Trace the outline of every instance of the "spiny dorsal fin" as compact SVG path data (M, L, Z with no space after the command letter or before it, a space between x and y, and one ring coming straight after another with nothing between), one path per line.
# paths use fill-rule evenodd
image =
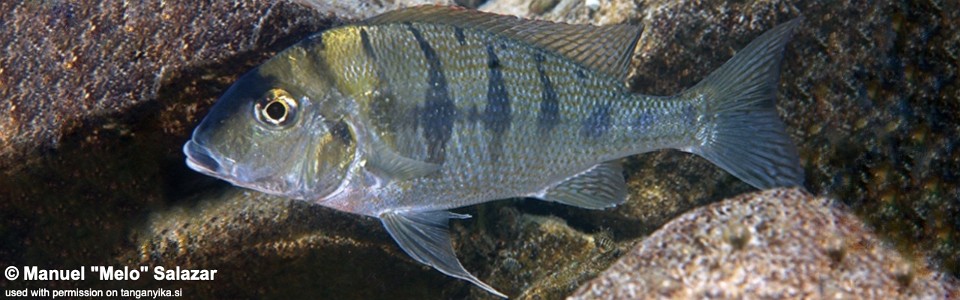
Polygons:
M526 42L578 62L583 66L624 81L629 72L630 62L637 42L642 31L642 27L638 25L623 24L596 26L586 24L578 25L536 20L523 19L513 16L501 15L455 7L425 5L392 11L366 20L366 24L373 25L406 22L441 24L482 31L508 38Z

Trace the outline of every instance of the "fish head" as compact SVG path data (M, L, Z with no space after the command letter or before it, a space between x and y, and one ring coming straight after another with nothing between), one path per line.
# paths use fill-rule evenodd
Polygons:
M335 192L341 187L351 167L355 165L356 145L351 129L337 114L324 113L321 108L338 99L335 90L324 86L323 80L316 81L308 88L303 88L303 78L298 78L297 73L303 71L282 60L275 58L240 78L215 104L194 131L192 137L183 147L188 167L201 173L227 181L235 185L267 193L302 200L315 200Z

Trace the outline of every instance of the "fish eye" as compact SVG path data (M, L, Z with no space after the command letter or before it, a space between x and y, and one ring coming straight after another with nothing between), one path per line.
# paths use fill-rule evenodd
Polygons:
M256 118L262 123L276 127L281 127L291 124L295 119L297 107L297 103L291 95L282 89L271 89L266 93L264 97L257 102L254 109Z

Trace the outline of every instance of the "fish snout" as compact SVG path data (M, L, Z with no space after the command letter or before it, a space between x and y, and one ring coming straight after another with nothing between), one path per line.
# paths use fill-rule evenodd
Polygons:
M183 151L187 158L187 166L194 170L202 173L219 177L223 169L220 163L210 152L207 148L191 140L186 143L183 148Z

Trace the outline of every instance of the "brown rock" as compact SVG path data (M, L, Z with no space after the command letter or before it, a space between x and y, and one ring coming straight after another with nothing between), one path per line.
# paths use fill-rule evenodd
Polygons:
M178 281L162 282L167 289L182 289L190 298L300 298L308 295L342 299L366 299L383 297L387 295L402 299L422 299L445 298L443 289L435 288L435 282L456 282L438 272L431 272L411 259L394 244L377 220L338 212L301 201L289 200L234 188L200 194L197 202L155 211L146 223L133 231L129 239L132 245L125 247L116 260L119 265L173 268L219 270L215 281L201 282ZM151 287L159 282L151 279L125 284L120 287ZM374 284L369 283L369 278L381 278Z
M183 76L182 72L200 65L214 64L247 51L262 51L278 42L289 45L284 37L299 36L317 30L330 22L319 13L283 2L252 1L241 3L215 1L180 4L173 2L149 2L133 5L112 1L93 4L70 2L5 1L0 4L4 17L0 38L4 46L0 61L0 103L0 169L9 172L23 167L22 159L37 159L36 151L57 150L66 134L79 130L88 133L84 123L106 123L104 116L125 112L158 100L169 105L173 99L161 99L161 88L173 78ZM212 94L204 99L187 99L192 106L211 101ZM187 123L175 127L178 132L187 133ZM188 116L185 121L192 124L194 116Z
M707 298L842 298L872 298L891 299L904 297L950 299L960 295L956 279L930 268L924 261L911 261L890 248L859 220L834 201L824 197L815 197L796 189L782 189L747 194L694 210L675 219L647 238L597 278L580 288L570 299Z

